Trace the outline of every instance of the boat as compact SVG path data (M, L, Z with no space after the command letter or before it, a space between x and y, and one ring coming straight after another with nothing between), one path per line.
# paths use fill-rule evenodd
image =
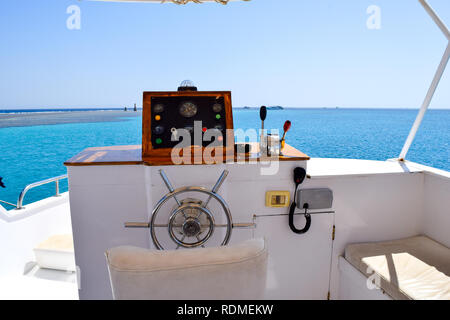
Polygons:
M15 207L9 211L0 205L0 233L2 262L0 266L0 299L72 299L91 300L121 298L175 297L176 285L187 290L196 283L188 282L193 265L178 268L176 277L156 279L158 285L136 289L141 284L123 276L124 272L138 273L147 281L142 264L151 260L167 272L187 261L190 253L205 262L209 250L237 247L253 239L263 239L261 248L267 253L264 267L249 270L255 274L265 273L257 279L242 278L238 281L228 280L234 286L251 287L256 280L264 285L258 289L258 298L277 300L355 300L450 299L450 214L450 172L408 161L408 152L450 59L450 41L434 78L398 158L382 161L324 158L312 158L289 144L289 135L268 134L264 126L256 129L254 142L236 144L230 91L201 91L190 81L185 81L172 91L143 93L143 122L142 145L99 147L88 148L75 155L67 155L67 174L27 185L19 196L17 204L3 203ZM23 201L28 191L45 184L55 184L55 196L25 205ZM418 0L449 41L450 31L426 0ZM202 288L202 295L213 299L222 297L212 283ZM220 271L210 272L203 271L205 283L222 275ZM69 191L61 194L58 182L68 178ZM166 252L172 256L172 269L163 264ZM267 108L261 108L260 116L263 125L267 115ZM141 264L131 266L131 255ZM178 4L187 4L189 0L171 0ZM135 289L142 295L127 295ZM198 297L187 293L181 298ZM227 0L214 0L225 5ZM113 260L118 255L123 261Z

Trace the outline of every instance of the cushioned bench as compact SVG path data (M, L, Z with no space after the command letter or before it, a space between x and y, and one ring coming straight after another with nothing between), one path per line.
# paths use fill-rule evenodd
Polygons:
M361 272L372 280L378 278L378 284L392 299L412 299L416 300L433 299L450 299L450 249L425 236L418 236L394 241L371 243L353 244L347 246L345 253L345 259Z
M74 251L73 239L71 234L63 234L61 235L54 235L42 242L36 247L33 249L35 254L36 259L36 263L42 268L75 272L76 268L75 264Z

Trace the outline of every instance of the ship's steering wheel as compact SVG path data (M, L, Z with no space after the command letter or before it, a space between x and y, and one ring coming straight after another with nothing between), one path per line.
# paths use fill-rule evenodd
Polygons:
M225 200L217 193L226 178L228 174L228 170L223 171L213 188L209 190L203 187L191 186L174 189L167 176L163 170L159 170L160 175L169 191L167 194L160 199L153 209L151 219L149 223L125 223L126 227L135 228L140 227L149 228L151 237L155 247L159 250L165 249L157 237L156 228L167 228L171 240L177 245L176 249L181 247L186 248L204 247L205 243L211 238L216 228L226 228L225 234L221 245L223 246L229 243L233 228L255 228L255 223L249 223L233 224L231 212ZM170 199L175 199L176 205L171 209L167 224L157 224L156 221L162 208ZM213 199L217 201L222 212L225 216L226 220L226 224L217 224L211 211L208 207L209 202ZM179 200L179 197L187 193L197 193L209 196L206 201L190 197Z

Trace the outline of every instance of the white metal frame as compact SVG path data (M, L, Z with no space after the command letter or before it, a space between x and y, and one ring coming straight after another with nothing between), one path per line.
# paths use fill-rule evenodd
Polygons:
M407 138L404 145L402 150L399 156L399 161L404 161L406 156L413 141L421 124L425 114L429 107L440 81L447 66L448 62L450 58L450 32L448 28L431 7L426 0L418 0L444 34L449 42L438 68L426 96L424 101L420 109L415 121Z
M55 182L55 195L53 196L57 197L60 196L59 187L59 181L63 179L67 179L68 175L66 174L64 175L63 175L44 180L40 181L30 184L27 185L21 192L18 199L16 209L19 210L24 208L23 205L23 200L26 194L30 189L47 184L54 182Z

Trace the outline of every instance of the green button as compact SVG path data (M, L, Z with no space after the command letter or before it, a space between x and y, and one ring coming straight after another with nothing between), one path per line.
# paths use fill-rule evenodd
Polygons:
M161 144L162 143L162 139L161 138L157 138L156 141L157 144Z
M221 119L221 115L219 114L217 114L216 117L217 120L220 120Z

